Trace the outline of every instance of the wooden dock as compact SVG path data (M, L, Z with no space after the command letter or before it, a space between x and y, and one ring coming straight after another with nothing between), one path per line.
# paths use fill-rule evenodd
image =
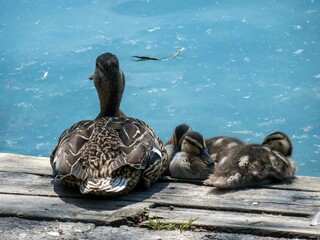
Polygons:
M210 232L217 232L237 234L249 234L254 236L291 238L320 239L320 218L317 225L314 216L320 210L320 178L305 177L299 176L290 182L274 185L267 185L260 188L223 191L210 187L204 186L195 181L185 182L174 179L164 178L154 185L147 191L138 190L117 199L96 198L82 195L76 190L70 189L58 181L52 182L51 167L48 158L34 157L20 155L0 153L0 212L1 218L15 217L40 221L53 221L85 223L90 223L96 226L109 226L118 227L122 225L137 226L143 226L144 217L147 212L152 217L164 222L180 224L190 219L195 220L192 224L193 229Z

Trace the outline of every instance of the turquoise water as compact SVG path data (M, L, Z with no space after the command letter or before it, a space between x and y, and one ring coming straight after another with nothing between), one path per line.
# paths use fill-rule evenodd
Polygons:
M294 146L293 158L297 161L299 175L320 176L320 60L320 1L289 0L285 1L201 1L169 0L145 1L15 1L0 0L0 104L0 151L30 155L49 156L62 131L79 120L95 118L99 110L98 100L92 82L87 79L93 73L96 57L103 52L112 52L117 55L127 79L125 93L121 106L127 115L137 117L150 124L164 141L170 137L175 126L183 121L207 137L221 135L234 136L250 142L261 142L266 135L277 130L286 132L292 139ZM181 48L186 48L177 58L166 61L155 61L133 62L131 56L140 55L167 58Z

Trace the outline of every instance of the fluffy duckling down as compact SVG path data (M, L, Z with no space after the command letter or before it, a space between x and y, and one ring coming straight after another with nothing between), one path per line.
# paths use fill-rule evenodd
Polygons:
M188 131L181 137L179 146L177 147L178 151L174 153L174 154L170 162L169 169L170 174L172 177L186 179L194 179L203 180L207 178L209 174L213 172L214 166L214 161L210 156L206 147L205 139L200 133L193 131Z
M241 144L237 147L233 148L227 155L221 158L220 162L215 165L215 171L208 179L204 181L204 185L214 186L221 189L242 188L256 186L273 182L278 182L288 178L293 178L296 171L296 166L291 157L293 146L288 136L281 132L275 132L266 137L262 144Z

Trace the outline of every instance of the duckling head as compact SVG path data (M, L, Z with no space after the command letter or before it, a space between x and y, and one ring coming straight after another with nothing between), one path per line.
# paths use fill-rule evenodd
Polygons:
M173 148L174 153L181 151L181 146L182 138L186 133L191 131L193 129L186 124L180 124L175 128L172 140Z
M111 53L103 53L97 57L96 61L96 65L94 73L89 79L94 81L94 84L99 96L100 102L100 113L97 118L108 116L119 116L120 104L124 90L125 86L125 77L119 66L119 62L117 57Z
M210 166L214 164L213 160L209 154L207 149L204 137L199 133L194 131L192 131L185 133L185 134L182 138L181 147L181 151L189 154L194 155L200 156L201 160L207 165Z
M272 150L280 153L284 156L286 157L290 157L292 155L293 147L292 143L287 135L281 132L274 132L266 137L261 145L267 147Z

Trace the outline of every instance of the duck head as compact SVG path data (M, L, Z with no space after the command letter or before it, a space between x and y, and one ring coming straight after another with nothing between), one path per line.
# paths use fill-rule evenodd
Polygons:
M185 152L189 154L200 156L201 160L207 165L210 166L214 164L213 160L209 154L207 149L204 137L199 133L194 131L188 131L182 138L181 147L181 151Z
M103 117L108 116L119 116L120 106L121 101L125 86L125 77L122 71L119 66L119 62L117 57L111 53L104 53L97 57L96 61L96 65L94 73L89 79L94 81L94 84L98 94L100 102L100 112L96 119Z

